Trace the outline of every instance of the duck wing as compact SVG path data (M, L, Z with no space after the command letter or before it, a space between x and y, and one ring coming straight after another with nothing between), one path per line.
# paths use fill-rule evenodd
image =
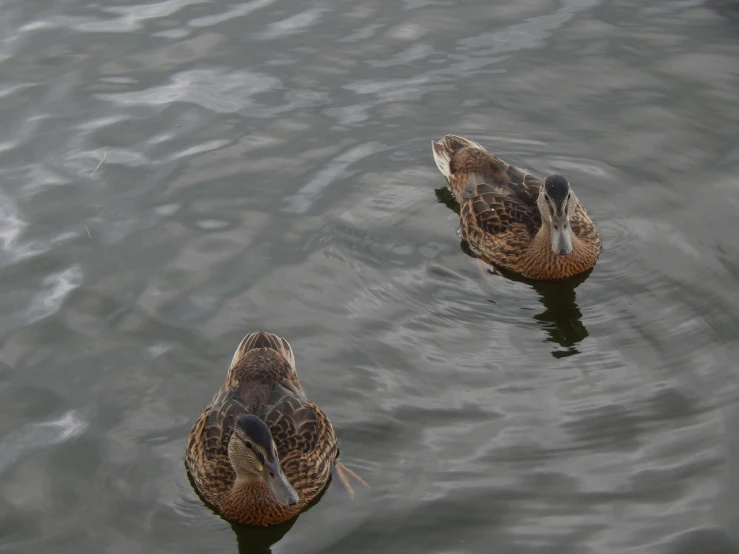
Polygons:
M473 141L454 135L445 135L440 142L432 142L432 150L437 166L445 177L460 202L473 197L477 186L484 184L492 186L499 194L514 197L526 205L535 205L543 182L529 173L498 158Z
M256 413L268 425L277 448L281 466L288 479L301 496L318 492L327 484L331 468L338 455L338 441L331 423L319 407L307 400L304 393L286 380L274 385L269 404L261 407Z
M186 460L188 468L199 488L208 498L229 491L235 478L235 474L228 458L228 446L236 419L248 411L238 397L238 388L234 387L219 391L211 403L203 412L191 431L187 447Z
M513 236L523 234L522 238L530 240L535 236L541 226L541 216L536 206L522 201L512 188L501 190L499 186L484 183L476 186L468 201L461 207L461 216L467 226L487 235L498 235L509 234Z

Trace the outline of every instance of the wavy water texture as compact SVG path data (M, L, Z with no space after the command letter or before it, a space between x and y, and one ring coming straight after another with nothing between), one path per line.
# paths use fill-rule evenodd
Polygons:
M25 425L13 433L6 435L0 443L0 474L22 456L26 456L41 448L64 442L83 433L88 423L79 418L75 411L69 411L58 419L52 421Z
M420 552L729 554L736 551L739 405L739 270L737 241L739 91L737 12L730 1L505 0L500 2L437 0L314 0L299 4L276 0L89 2L0 2L0 284L0 550L11 552L128 551L306 553ZM195 419L223 381L229 359L244 334L262 327L290 340L306 392L330 417L340 437L342 459L371 485L352 498L336 486L293 524L266 535L230 527L199 502L182 465L186 437ZM565 174L602 232L603 252L593 272L563 284L491 276L457 235L458 209L433 162L429 142L449 132L471 137L507 161L540 175Z

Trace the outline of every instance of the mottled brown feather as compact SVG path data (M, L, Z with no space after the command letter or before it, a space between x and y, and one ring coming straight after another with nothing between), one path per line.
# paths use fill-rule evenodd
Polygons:
M440 142L431 141L435 160L460 205L460 233L474 251L496 265L532 279L559 279L573 276L592 268L602 248L597 228L572 191L576 207L570 220L573 248L570 254L563 256L551 251L549 225L542 225L542 218L537 203L543 187L543 181L521 169L507 163L483 149L480 145L462 137L447 134Z
M330 472L338 457L338 441L330 421L316 405L307 400L295 372L294 355L287 341L275 335L261 331L247 336L237 348L224 384L192 428L187 442L186 463L193 481L202 497L230 521L248 525L272 525L289 520L311 505L330 482ZM267 424L276 445L281 468L300 498L297 506L284 506L277 503L265 485L235 489L236 475L228 457L228 447L236 418L247 413L255 414Z

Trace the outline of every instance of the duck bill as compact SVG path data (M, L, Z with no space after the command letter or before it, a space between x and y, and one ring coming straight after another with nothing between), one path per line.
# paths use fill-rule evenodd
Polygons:
M567 219L565 215L559 216L554 215L551 227L551 248L554 253L560 255L566 255L572 252L573 247L571 237L570 231L567 224Z
M277 459L272 462L266 462L264 468L264 479L277 502L286 506L293 506L298 503L299 497L297 493L290 484L283 472Z

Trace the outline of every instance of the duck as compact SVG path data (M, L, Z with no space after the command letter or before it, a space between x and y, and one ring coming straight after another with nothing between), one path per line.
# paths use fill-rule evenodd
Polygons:
M294 353L287 339L262 330L245 335L234 354L224 383L192 427L187 440L185 464L199 496L227 521L247 526L266 527L292 520L309 507L325 492L331 480L331 470L335 468L337 475L353 496L354 492L347 478L348 474L367 487L363 479L340 462L337 436L329 419L319 407L308 400L297 376Z
M486 150L477 142L455 135L446 135L439 141L431 141L434 160L460 206L460 237L487 263L533 280L556 280L569 278L587 271L594 266L601 251L601 240L596 226L575 194L566 178L558 174L548 175L543 181L526 171L505 162Z

